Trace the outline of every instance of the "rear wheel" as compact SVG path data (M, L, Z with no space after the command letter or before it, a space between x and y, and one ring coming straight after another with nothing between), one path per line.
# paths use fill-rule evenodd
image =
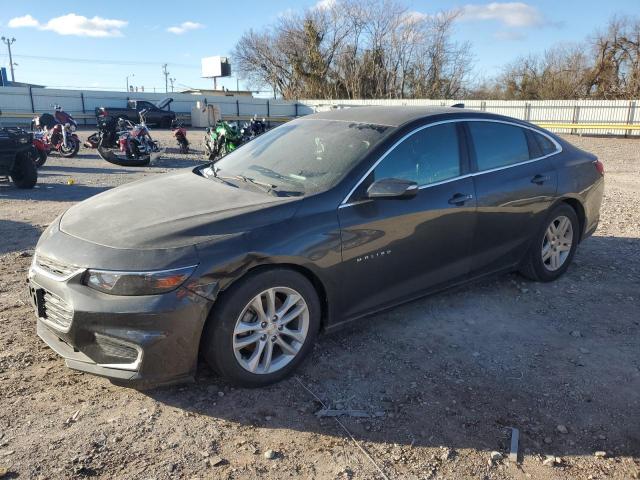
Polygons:
M11 175L11 179L16 187L22 189L31 189L37 184L37 168L33 158L32 158L30 154L21 154L16 159Z
M271 269L252 274L223 293L211 315L203 339L203 349L205 358L212 368L233 383L247 387L256 387L270 384L282 380L293 372L310 352L319 329L321 310L317 294L313 286L303 275L289 269Z
M567 270L574 256L579 239L579 221L573 208L566 204L561 204L554 208L550 213L542 228L536 234L521 270L523 275L533 280L546 282L555 280Z

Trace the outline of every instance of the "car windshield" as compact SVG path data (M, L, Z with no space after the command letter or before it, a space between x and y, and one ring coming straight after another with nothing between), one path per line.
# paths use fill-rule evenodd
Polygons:
M206 176L213 175L213 170L220 179L239 179L256 186L267 186L270 192L279 195L308 195L328 190L334 186L377 144L391 131L390 127L363 123L314 119L298 119L276 128L258 137L228 154L214 165L200 172Z

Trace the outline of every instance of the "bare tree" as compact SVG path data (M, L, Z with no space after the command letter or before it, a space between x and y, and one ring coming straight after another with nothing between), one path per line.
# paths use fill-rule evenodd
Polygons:
M261 32L248 31L240 38L233 52L234 60L241 75L255 84L271 84L284 98L401 98L416 96L428 96L436 98L454 95L462 91L470 69L471 58L468 44L459 45L451 40L453 23L458 12L445 12L432 16L411 12L398 0L342 0L324 8L313 8L299 15L289 15Z

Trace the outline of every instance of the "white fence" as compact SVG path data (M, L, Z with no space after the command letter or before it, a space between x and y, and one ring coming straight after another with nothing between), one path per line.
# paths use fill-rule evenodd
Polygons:
M535 101L466 100L428 100L418 99L396 100L304 100L294 101L244 97L210 96L175 93L169 93L174 100L171 109L187 116L198 100L218 105L223 116L248 116L256 114L261 117L290 118L330 108L369 105L414 105L418 106L449 105L463 102L466 108L501 114L546 125L550 123L577 124L606 124L611 126L604 129L589 129L551 128L559 132L640 136L640 113L638 100L581 100ZM60 104L71 114L79 118L81 124L95 124L94 109L101 106L125 107L128 99L132 98L157 102L168 95L163 93L138 92L134 93L81 90L66 90L20 87L0 87L0 121L1 125L26 124L35 113L50 112L53 104ZM624 128L631 124L635 129Z

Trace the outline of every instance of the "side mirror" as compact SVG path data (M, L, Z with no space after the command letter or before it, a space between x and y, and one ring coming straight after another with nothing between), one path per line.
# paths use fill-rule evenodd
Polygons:
M412 181L394 178L386 178L375 182L368 187L366 196L370 199L404 199L414 197L418 191L418 187L417 183Z

